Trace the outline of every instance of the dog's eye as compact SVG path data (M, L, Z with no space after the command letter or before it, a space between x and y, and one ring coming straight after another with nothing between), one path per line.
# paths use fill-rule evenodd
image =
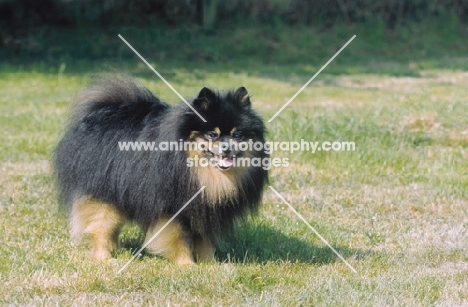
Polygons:
M242 132L238 131L234 131L236 132L232 133L232 137L235 139L240 140L244 137L243 136Z
M218 138L218 134L215 132L207 132L205 135L205 137L209 140L216 140Z

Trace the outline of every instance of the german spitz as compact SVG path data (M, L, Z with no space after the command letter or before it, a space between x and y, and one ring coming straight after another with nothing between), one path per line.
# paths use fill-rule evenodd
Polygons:
M80 93L67 128L53 155L54 173L59 193L59 202L69 215L72 238L76 240L84 234L89 234L92 241L91 253L94 259L101 261L111 258L111 252L117 248L120 229L126 221L135 221L145 233L145 244L203 187L202 192L145 247L148 252L162 256L180 265L188 265L198 261L214 261L215 247L222 235L233 230L235 223L258 210L264 188L268 180L268 172L262 165L246 163L236 164L236 159L269 159L264 150L256 150L249 146L239 146L254 143L264 144L265 126L260 116L252 109L249 94L244 87L222 93L203 88L189 104L181 103L173 107L162 101L137 81L131 78L117 75L96 77L92 84ZM141 148L142 143L149 145L155 146Z

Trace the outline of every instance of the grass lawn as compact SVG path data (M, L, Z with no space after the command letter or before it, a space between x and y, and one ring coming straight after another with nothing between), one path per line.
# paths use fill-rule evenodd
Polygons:
M387 64L404 73L379 74L373 65L359 71L340 74L335 66L332 74L323 73L290 104L277 118L267 124L269 141L355 141L355 152L274 152L273 157L289 158L289 166L271 169L271 184L359 273L354 273L270 190L266 189L260 214L241 227L234 236L225 240L217 253L219 263L180 268L161 258L144 255L131 263L120 275L116 273L129 259L141 242L141 232L133 225L126 226L120 238L124 247L107 264L90 261L86 240L74 247L69 238L66 218L57 212L56 195L50 177L50 154L59 138L74 95L88 80L88 73L68 73L65 68L48 71L7 68L0 75L0 126L2 133L0 155L0 230L3 234L0 249L0 305L88 306L107 305L202 306L458 306L468 304L468 73L461 70L443 69L445 59L430 69L412 65L407 75L408 66ZM267 121L316 71L318 67L296 66L247 66L233 70L215 65L186 69L181 65L174 69L164 65L161 72L184 97L195 96L203 85L225 90L243 85L251 92L254 106ZM180 99L135 57L120 66L130 70L165 101L176 103Z

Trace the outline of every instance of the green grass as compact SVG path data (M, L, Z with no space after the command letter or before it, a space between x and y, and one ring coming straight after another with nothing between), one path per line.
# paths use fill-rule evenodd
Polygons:
M28 67L11 66L3 68L0 78L0 141L0 205L2 241L0 248L0 305L95 305L280 306L458 306L468 302L468 211L468 102L467 73L446 64L446 58L431 59L432 64L408 64L404 59L384 61L377 66L362 60L353 65L343 59L360 53L352 49L340 55L345 67L340 71L339 62L331 64L335 70L321 75L291 103L277 119L267 125L270 141L355 141L355 152L277 153L273 156L289 158L290 166L271 170L271 183L311 225L337 249L359 273L355 274L270 191L266 190L261 213L223 242L216 254L220 263L180 268L160 258L144 255L133 262L118 276L118 272L141 242L141 234L133 224L125 228L121 237L124 248L115 254L115 260L99 264L89 260L86 240L75 248L69 239L66 219L57 212L56 196L50 177L50 154L59 138L74 95L88 81L89 73L101 69L102 65L84 60L83 67L38 64ZM225 68L218 63L187 64L179 59L171 70L170 64L162 65L161 73L186 97L194 96L204 85L224 89L244 85L253 95L254 106L267 121L315 72L318 64L328 60L325 51L321 60L310 66L305 63L275 65L227 63ZM164 100L174 103L179 99L135 57L124 62L113 61L115 67L129 69ZM335 45L339 46L342 38L335 38ZM387 67L381 75L379 67Z
M385 28L381 20L369 16L366 22L348 25L337 22L332 27L316 22L311 26L300 25L288 26L281 23L266 24L247 22L233 26L224 25L208 32L195 25L181 25L173 27L156 23L144 27L117 25L104 27L84 24L77 28L66 28L36 27L25 32L4 30L5 44L0 50L0 56L8 60L3 69L15 72L22 70L28 71L57 72L62 68L67 72L87 73L93 68L99 70L107 64L137 71L148 76L152 74L143 63L136 65L136 55L117 37L119 33L149 61L161 70L171 71L175 68L191 72L200 71L217 73L221 71L258 73L271 78L287 78L292 76L284 66L294 69L295 73L314 73L346 42L354 35L358 37L346 49L346 56L336 58L333 64L327 68L326 73L335 75L365 73L387 74L397 76L418 76L420 69L448 68L459 70L468 70L467 58L468 50L466 25L451 15L424 18L424 22L406 22L394 28Z

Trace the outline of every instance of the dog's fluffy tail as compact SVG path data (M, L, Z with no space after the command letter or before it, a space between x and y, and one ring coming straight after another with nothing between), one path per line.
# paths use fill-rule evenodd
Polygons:
M70 120L70 124L75 123L85 116L97 110L110 105L117 106L130 103L158 103L163 104L151 91L146 88L138 81L124 74L112 74L100 74L93 76L90 85L79 92L76 98L76 102Z

